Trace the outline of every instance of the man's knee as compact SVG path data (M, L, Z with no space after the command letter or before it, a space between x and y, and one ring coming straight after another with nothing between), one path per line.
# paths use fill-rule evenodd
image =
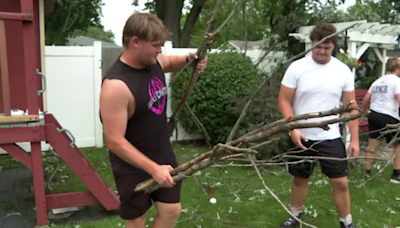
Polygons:
M177 218L180 216L181 212L181 204L179 203L170 204L164 203L156 203L157 214L161 217L166 218Z
M294 177L293 181L293 185L295 185L297 187L304 187L308 185L309 179L309 178L298 177Z
M127 225L126 228L143 227L144 227L146 220L147 214L145 213L139 217L135 218L136 219L128 220L126 221Z
M331 178L330 181L332 186L334 190L343 191L348 191L348 181L347 177L342 177L340 178Z

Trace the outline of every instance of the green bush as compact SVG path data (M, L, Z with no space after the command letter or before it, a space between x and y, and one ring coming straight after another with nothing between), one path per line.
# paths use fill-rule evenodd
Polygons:
M208 62L207 69L201 74L189 99L188 104L205 128L209 135L213 144L225 141L249 98L262 81L262 77L254 67L250 58L242 54L234 52L222 52L220 53L213 53L208 55ZM174 110L181 99L190 81L192 74L192 69L188 69L180 75L172 85L172 106ZM245 129L262 121L266 111L265 105L261 111L250 109L247 114L239 129ZM203 133L196 125L193 118L186 107L184 107L178 118L186 130L190 133Z

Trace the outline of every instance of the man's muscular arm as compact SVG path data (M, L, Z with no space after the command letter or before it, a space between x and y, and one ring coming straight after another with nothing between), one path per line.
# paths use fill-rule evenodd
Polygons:
M188 55L182 56L178 56L174 55L168 56L163 54L159 54L158 56L158 60L165 73L172 72L176 72L182 69L188 62L189 61L193 59L197 59L197 57L196 53L191 53ZM207 54L204 59L200 62L197 65L197 69L199 69L199 73L201 73L205 68L207 64L208 56L207 58Z
M349 153L354 155L352 156L357 157L359 156L359 119L354 119L356 120L349 121L347 125L348 125L351 137L351 139L349 149ZM343 105L346 107L350 105L354 107L358 107L357 103L355 101L355 92L354 90L352 91L344 91L342 96L343 98ZM357 110L353 110L350 114L357 114L358 112ZM350 103L353 102L352 104Z
M293 110L291 104L296 91L296 89L287 87L283 85L281 85L279 94L278 99L278 105L279 111L280 111L283 118L286 119L294 116L293 114ZM290 135L292 139L293 142L298 146L303 149L307 148L302 144L301 139L305 141L307 141L306 137L303 135L301 133L298 129L293 129L295 130L292 130Z
M128 107L131 100L133 99L134 108L135 106L134 99L125 83L119 80L110 80L108 79L103 82L100 98L100 111L105 135L108 149L109 149L119 157L129 163L143 170L148 173L160 184L166 187L174 186L174 182L168 171L172 170L172 166L161 166L156 163L147 157L136 148L128 141L126 140L125 135L128 118Z

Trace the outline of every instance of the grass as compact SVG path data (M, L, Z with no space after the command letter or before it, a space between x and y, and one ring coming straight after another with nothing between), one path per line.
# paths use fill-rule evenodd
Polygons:
M182 213L177 224L178 228L196 227L201 228L244 227L258 228L277 227L289 216L281 206L263 187L253 168L229 167L225 171L215 168L209 168L198 172L194 175L200 184L209 184L213 191L213 196L206 195L194 178L189 178L184 181L181 200L182 204ZM382 174L373 179L363 188L355 187L365 180L362 165L354 162L350 167L349 183L352 203L351 210L356 227L361 228L372 227L370 228L385 227L390 228L400 227L400 186L388 182L391 172L391 165ZM326 178L317 167L311 180L308 198L306 203L304 221L322 228L339 227L339 221L332 198L331 188ZM286 205L290 205L291 193L291 176L286 172L285 167L266 167L260 169L266 183L282 201ZM109 163L107 150L103 149L82 149L83 153L108 184L115 189L115 185ZM52 193L57 193L88 190L66 166L62 165L61 170L54 178L51 185L53 189ZM75 228L95 228L124 227L124 221L116 216L98 221L54 227ZM185 162L206 151L205 148L190 146L174 145L177 156L180 162ZM48 173L52 172L57 164L50 155L45 160L45 166ZM6 167L20 165L17 161L6 159L0 159L0 166ZM153 206L148 213L147 227L151 227L151 222L155 215ZM217 198L217 203L213 205L208 202L211 197Z

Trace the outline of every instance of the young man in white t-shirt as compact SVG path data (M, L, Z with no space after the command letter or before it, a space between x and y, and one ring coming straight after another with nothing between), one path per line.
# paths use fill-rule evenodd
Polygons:
M355 94L354 77L348 66L331 55L337 41L337 36L333 36L312 50L312 54L293 62L288 68L282 80L279 97L279 110L284 118L303 114L329 110L340 106L341 101L346 107L351 101L355 101ZM339 123L329 125L329 131L321 128L293 129L290 134L293 143L302 149L313 148L295 155L332 157L337 158L347 158L347 153L341 137ZM350 208L350 196L348 186L348 168L347 161L329 160L319 159L322 172L328 177L333 189L333 199L338 211L341 228L354 228ZM288 171L294 178L292 188L292 206L290 211L301 220L302 209L307 197L308 182L316 161L288 165ZM332 24L320 23L315 26L310 35L313 46L325 37L336 32L336 28ZM349 145L349 153L357 157L359 153L359 147L358 120L348 122L351 135L351 141ZM279 228L291 228L296 227L300 224L292 217L284 222ZM317 122L338 117L336 116L326 116L328 117L314 118L298 122ZM356 102L352 103L356 107Z
M395 137L397 132L394 132L382 134L383 131L393 129L385 129L387 124L398 124L400 121L399 113L400 95L400 78L398 77L400 70L400 59L396 58L389 58L386 63L386 74L380 77L380 78L373 82L363 100L363 109L367 111L369 104L371 112L368 117L369 132L369 140L367 150L367 157L374 157L377 148L380 144L379 138L385 137L387 143L391 142ZM390 181L393 183L400 183L400 156L398 151L400 148L400 143L395 138L394 145L394 149L395 157L393 165L393 173ZM370 175L371 171L371 165L372 161L366 160L365 167L367 175Z

